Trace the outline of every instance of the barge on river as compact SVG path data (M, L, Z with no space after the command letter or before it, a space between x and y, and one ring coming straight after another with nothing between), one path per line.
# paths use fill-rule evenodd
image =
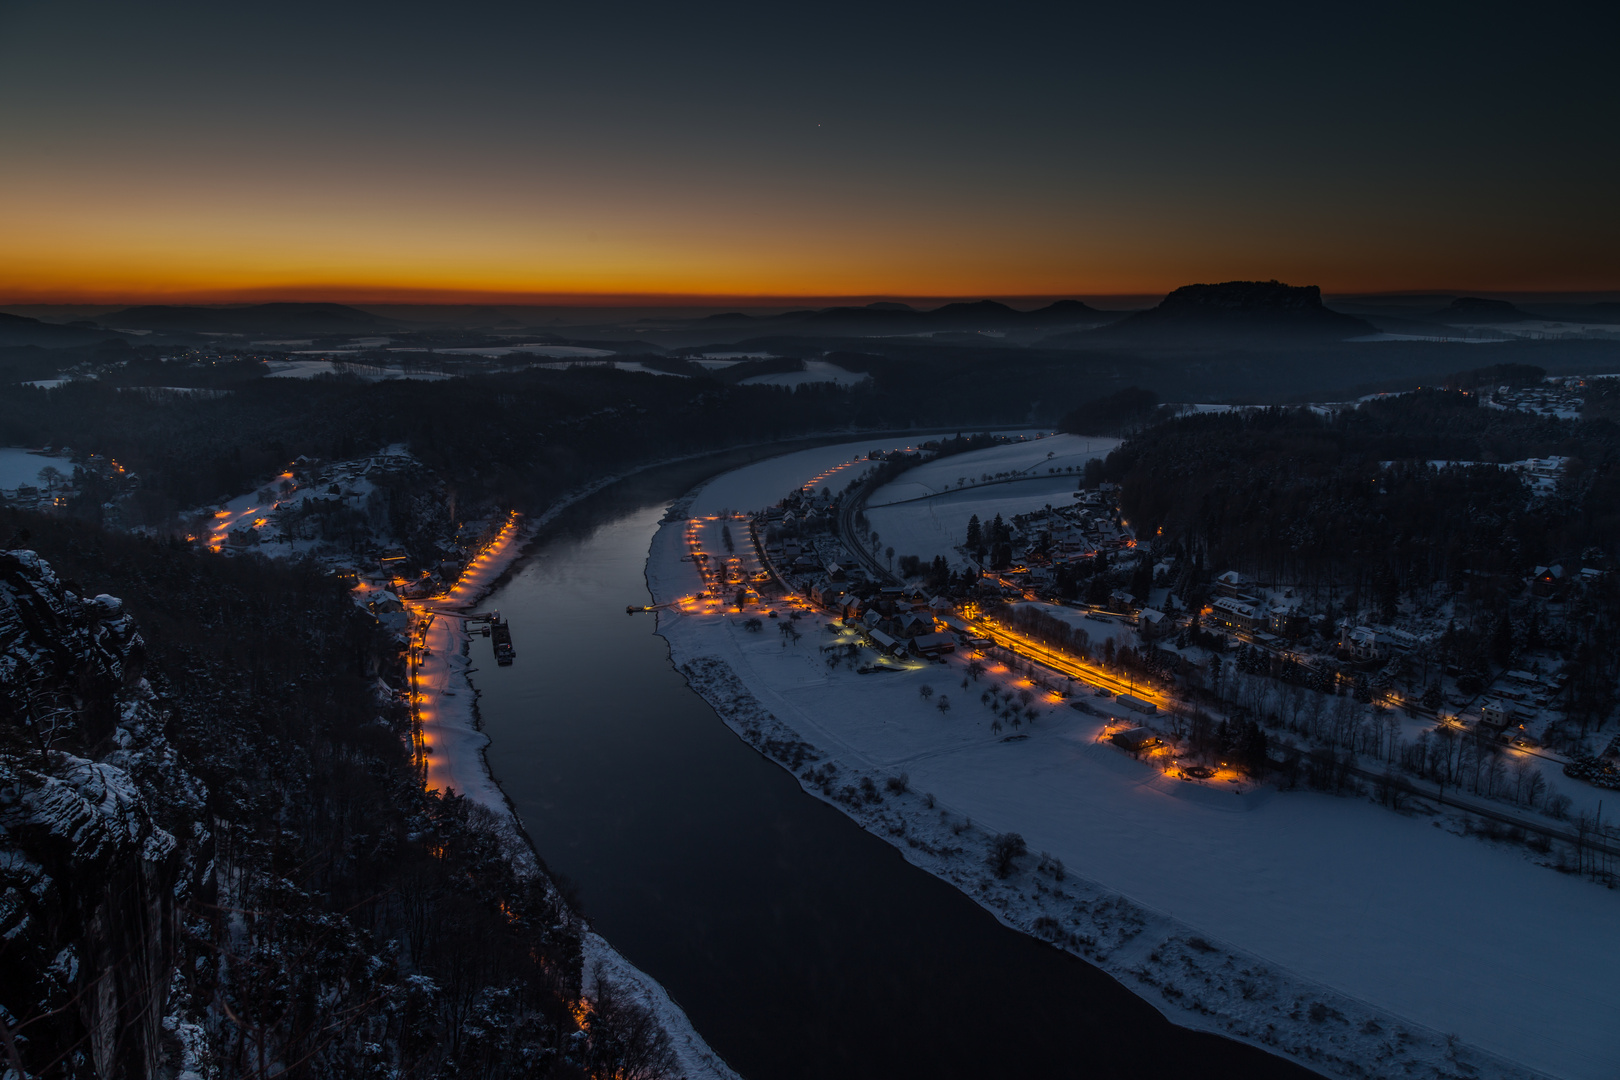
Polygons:
M501 665L509 665L514 661L515 653L513 648L509 624L497 616L491 623L490 629L493 647L497 663Z

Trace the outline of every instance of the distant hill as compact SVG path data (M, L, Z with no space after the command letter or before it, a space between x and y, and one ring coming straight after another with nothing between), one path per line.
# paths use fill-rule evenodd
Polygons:
M1476 297L1458 297L1445 308L1431 314L1429 318L1451 325L1497 324L1535 320L1541 317L1523 311L1507 301Z
M1377 332L1367 321L1325 308L1317 286L1296 287L1276 282L1235 281L1216 284L1194 284L1176 289L1154 308L1132 314L1099 329L1046 339L1041 345L1074 347L1092 344L1115 346L1188 347L1340 340Z
M1610 301L1588 303L1534 303L1533 317L1559 321L1607 323L1620 323L1620 302Z
M1013 331L1095 324L1113 317L1076 300L1061 300L1032 311L1021 311L994 300L954 302L923 312L901 303L881 302L868 305L792 311L773 316L753 316L737 312L712 315L697 321L696 325L722 327L749 326L773 335L798 334L820 336L879 336L949 332Z
M104 315L97 321L106 327L174 333L280 334L352 334L381 333L399 329L403 324L344 305L325 303L267 303L232 307L170 306L158 305L134 307Z
M127 337L91 324L77 323L66 325L47 323L29 317L0 313L0 347L37 346L47 348L68 348L112 340L128 340Z

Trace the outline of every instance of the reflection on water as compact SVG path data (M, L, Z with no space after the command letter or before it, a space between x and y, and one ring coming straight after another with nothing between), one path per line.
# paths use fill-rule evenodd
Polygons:
M1310 1073L1252 1048L1176 1028L1106 974L1003 926L953 888L904 862L898 852L801 790L794 778L737 739L674 670L649 615L626 616L625 604L646 602L644 562L650 540L670 499L716 468L713 463L670 468L609 489L565 513L489 602L510 619L519 662L498 669L482 637L472 645L492 765L548 866L570 879L595 927L629 959L662 982L715 1050L749 1079L903 1077L1309 1077Z

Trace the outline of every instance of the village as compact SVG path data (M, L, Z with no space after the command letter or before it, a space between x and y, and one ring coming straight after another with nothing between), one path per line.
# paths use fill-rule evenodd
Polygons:
M1390 976L1412 949L1468 950L1462 985L1491 984L1581 946L1558 935L1474 950L1479 919L1457 915L1486 881L1516 911L1602 880L1620 844L1595 830L1601 789L1564 774L1565 755L1510 746L1456 703L1428 715L1394 677L1379 700L1360 701L1406 640L1372 641L1374 656L1358 661L1337 617L1313 620L1309 591L1213 568L1206 597L1182 601L1181 566L1116 512L1114 494L1076 472L1045 473L1070 455L1108 449L1034 431L984 451L938 456L923 442L910 469L886 471L896 450L851 444L763 463L719 477L669 511L646 564L659 629L678 668L742 738L795 774L803 786L1016 925L1092 925L1094 914L1054 910L1049 892L1008 889L965 838L976 833L992 848L1011 831L1026 841L1031 866L1082 878L1287 967L1299 964L1365 1001L1397 1001L1429 1023L1482 1035L1455 993L1413 995ZM1419 673L1429 617L1408 601L1388 623L1364 610L1350 628L1412 634ZM1329 691L1259 673L1254 657L1314 664L1334 675ZM1176 979L1146 944L1121 948L1119 970ZM1447 779L1405 766L1417 745L1451 752ZM1218 598L1254 610L1253 623L1228 629L1212 620ZM1428 674L1449 698L1475 699L1440 670L1441 619ZM961 476L1022 472L1032 477L957 492ZM996 514L1006 529L1007 565L990 565ZM1106 590L1072 568L1107 558ZM1331 961L1316 961L1322 927L1335 928ZM1518 769L1545 783L1532 806ZM983 562L965 527L978 516ZM1072 551L1041 543L1045 532L1068 538ZM1412 919L1413 910L1453 912L1444 920ZM1272 628L1272 607L1293 611ZM916 501L879 509L897 494ZM1514 690L1504 673L1489 688ZM1579 603L1572 590L1550 604ZM955 544L922 547L934 535Z
M924 446L857 456L812 478L765 510L709 514L686 523L684 555L702 586L673 605L682 612L729 613L757 633L770 624L785 644L797 644L806 612L828 619L823 653L869 676L955 661L963 668L962 687L991 709L996 734L1061 706L1102 720L1099 737L1182 780L1275 781L1335 790L1361 783L1441 805L1450 786L1508 822L1532 827L1540 837L1594 829L1601 790L1620 786L1620 740L1603 735L1584 745L1566 710L1570 677L1548 641L1605 574L1596 568L1538 567L1519 587L1488 667L1460 666L1450 647L1452 606L1412 597L1351 611L1294 583L1257 581L1233 569L1214 573L1201 582L1173 552L1158 552L1120 516L1110 484L1085 485L1068 472L1044 476L1021 510L985 521L974 511L974 493L949 484L943 494L968 521L951 549L899 555L872 526L876 510L910 473L873 486L883 462L939 460ZM911 528L890 516L883 533L924 537L938 522ZM1048 454L1061 454L1070 436L1042 436ZM930 499L907 492L910 513L922 514ZM1015 450L977 451L991 460Z

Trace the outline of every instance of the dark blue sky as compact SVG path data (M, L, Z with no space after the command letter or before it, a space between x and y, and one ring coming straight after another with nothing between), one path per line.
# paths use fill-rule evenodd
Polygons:
M53 3L0 0L0 294L35 299L147 294L653 293L978 295L1150 292L1201 279L1272 276L1342 292L1401 289L1620 289L1619 70L1613 7L1197 5L713 5Z

